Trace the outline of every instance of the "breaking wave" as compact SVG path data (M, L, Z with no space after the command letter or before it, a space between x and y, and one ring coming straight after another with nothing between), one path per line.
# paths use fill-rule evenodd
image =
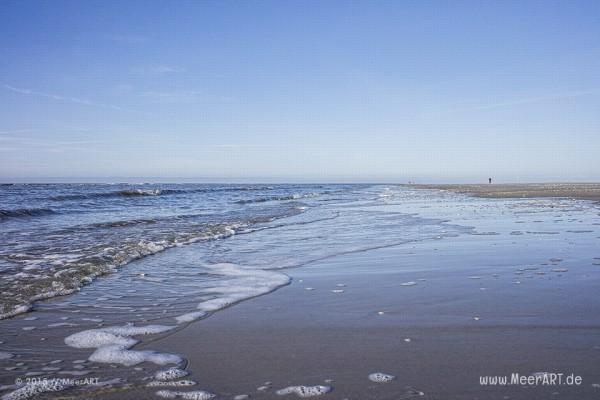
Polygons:
M202 228L198 226L185 232L177 233L152 240L128 240L117 243L106 243L81 249L80 255L58 254L47 254L41 258L48 263L46 265L23 255L12 255L9 261L30 266L25 271L12 274L5 274L1 285L0 304L0 320L28 311L31 307L33 302L58 296L70 294L78 290L83 286L90 283L97 277L111 272L119 267L146 256L154 254L169 248L204 240L212 240L229 237L248 228L249 223L237 222L238 223L204 224Z
M19 209L12 209L14 210L6 209L0 209L0 219L20 217L28 217L46 215L56 214L56 211L48 208L23 208Z
M266 196L258 197L250 199L242 199L234 202L238 204L243 204L260 203L272 201L283 201L296 200L306 198L310 198L319 196L319 193L306 193L304 194L297 194L278 196Z
M256 187L223 187L192 189L181 189L157 188L145 189L137 188L103 192L65 194L57 195L50 197L50 200L58 201L69 200L79 200L101 198L120 198L154 196L172 195L196 193L224 192L268 190L272 190L275 188L268 186L258 186Z

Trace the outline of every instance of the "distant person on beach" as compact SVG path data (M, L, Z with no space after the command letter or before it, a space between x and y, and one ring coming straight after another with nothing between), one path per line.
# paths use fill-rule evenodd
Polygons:
M489 180L489 184L493 183L492 182L492 178L487 179Z

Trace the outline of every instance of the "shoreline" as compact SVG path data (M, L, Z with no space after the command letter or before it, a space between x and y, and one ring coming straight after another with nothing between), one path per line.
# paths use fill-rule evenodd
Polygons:
M401 186L419 189L431 189L446 190L482 198L549 198L553 197L560 198L569 198L585 200L600 201L600 183L537 183L515 184L503 184L410 184Z

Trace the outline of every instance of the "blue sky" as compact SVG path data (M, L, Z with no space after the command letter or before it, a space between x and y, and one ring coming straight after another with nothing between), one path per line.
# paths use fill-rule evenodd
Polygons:
M255 1L65 1L4 1L0 3L0 180L95 179L131 177L178 178L219 181L484 181L490 175L498 181L600 181L600 1Z

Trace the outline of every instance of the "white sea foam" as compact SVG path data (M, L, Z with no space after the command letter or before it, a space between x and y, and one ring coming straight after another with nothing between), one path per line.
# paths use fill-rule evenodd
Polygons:
M127 336L147 335L154 334L163 333L171 330L175 328L174 326L157 325L136 326L129 324L122 326L116 326L97 329L107 332L113 333L118 335Z
M169 399L175 399L180 398L186 400L207 400L211 399L215 397L215 395L209 392L200 390L201 391L195 391L185 392L166 390L161 390L156 392L157 396Z
M145 386L150 387L178 387L193 386L197 384L197 382L189 380L169 381L163 381L157 380L159 381L152 381L150 382Z
M212 272L223 276L229 278L220 282L218 285L210 288L208 293L216 295L218 297L199 303L197 309L206 312L213 312L224 308L246 299L268 293L290 282L290 278L286 275L282 273L267 270L244 268L235 264L223 263L221 264L214 264L209 266Z
M76 333L65 338L65 342L68 346L76 348L97 348L88 359L91 361L105 363L116 363L128 366L136 365L142 362L152 362L159 365L174 364L180 363L183 360L177 355L165 353L160 353L148 350L142 351L130 350L131 347L139 342L130 336L155 334L165 332L175 328L170 326L156 325L140 326L126 325L87 330Z
M295 394L299 397L306 398L323 395L331 391L333 389L329 386L320 385L314 386L302 386L290 386L276 391L276 395L282 395Z
M7 352L0 351L0 360L4 360L13 358L14 356L14 354Z
M174 367L172 367L165 370L162 370L155 373L154 378L161 381L164 381L177 379L188 375L189 373L187 371Z
M192 312L188 313L175 317L177 323L185 323L192 322L203 317L207 314L205 311L199 311L195 312Z
M388 374L380 372L376 372L378 373L373 373L368 376L369 380L379 383L388 383L394 380L395 376Z
M21 314L28 312L32 309L32 305L30 303L26 304L20 304L12 307L12 309L8 311L5 311L7 307L0 305L0 320L5 319ZM50 297L54 297L63 294L69 294L73 292L57 294L53 291L48 292L34 296L31 301L35 301L44 299Z
M151 350L137 351L128 349L118 345L110 345L98 348L89 358L90 361L105 363L115 363L127 366L132 366L144 362L151 362L160 365L173 364L177 364L182 361L181 357L173 354L165 353L159 353Z
M44 393L62 391L72 386L69 379L51 379L49 380L38 380L30 382L16 390L2 396L1 400L23 400L32 398Z
M80 319L83 321L87 321L99 323L104 322L104 320L103 319L95 318L84 318Z
M54 323L47 325L47 326L51 328L56 327L71 327L78 326L78 324L71 323L65 322L61 322L59 323Z
M88 330L76 333L65 338L65 344L71 347L78 348L97 348L108 345L132 346L136 344L137 340L127 337L121 336L99 329L97 330Z

